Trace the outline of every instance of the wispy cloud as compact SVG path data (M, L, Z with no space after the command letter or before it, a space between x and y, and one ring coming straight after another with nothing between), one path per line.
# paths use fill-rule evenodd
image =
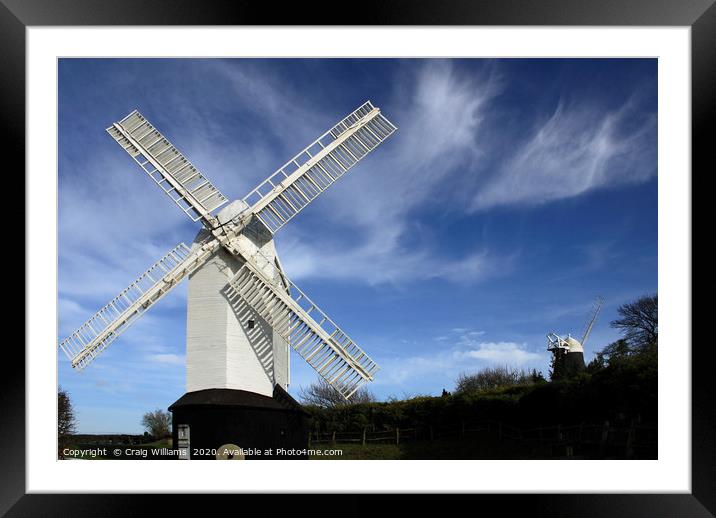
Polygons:
M476 252L459 259L443 258L436 251L424 249L418 250L402 249L396 242L381 248L374 240L369 240L356 248L318 248L312 242L294 241L288 245L286 255L286 269L293 279L311 278L351 280L370 285L385 283L413 282L435 279L441 279L456 283L470 284L494 276L507 274L513 266L518 255L501 256L485 251Z
M552 114L499 170L482 187L473 199L471 210L485 210L502 205L534 206L561 199L577 196L591 190L608 186L641 182L656 174L653 160L645 160L645 155L654 152L654 133L656 129L655 115L638 116L636 99L630 99L618 109L606 112L595 106L587 107L565 101L560 102Z
M506 258L487 248L475 249L461 256L447 255L436 241L417 244L410 239L422 230L412 216L416 211L434 208L444 202L446 211L450 202L443 197L451 179L462 168L468 168L484 151L479 144L484 114L490 100L500 92L500 82L494 70L488 69L475 76L462 77L448 61L430 61L414 75L395 79L398 84L395 88L403 100L394 102L393 111L386 114L399 126L399 138L394 137L373 154L381 156L377 161L366 160L360 172L338 183L321 202L331 221L317 221L309 227L294 226L284 231L279 241L284 252L287 272L297 278L330 278L353 279L372 284L439 278L454 282L475 282L497 273L496 265L508 266L517 256ZM342 240L322 238L321 228L328 228L348 233L349 239Z

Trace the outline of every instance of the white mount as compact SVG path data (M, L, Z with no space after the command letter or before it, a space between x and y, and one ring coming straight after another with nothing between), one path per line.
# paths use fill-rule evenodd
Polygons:
M379 368L363 350L301 291L283 272L273 242L273 235L313 200L398 129L368 101L321 136L254 189L242 200L236 200L215 215L214 211L229 200L151 124L136 110L106 130L120 144L150 178L194 221L201 221L204 227L190 248L181 242L60 344L75 369L82 369L105 349L141 315L188 275L189 281L187 328L187 391L215 388L232 388L270 395L276 383L285 388L289 381L289 346L295 350L330 384L347 399L366 382L371 381Z

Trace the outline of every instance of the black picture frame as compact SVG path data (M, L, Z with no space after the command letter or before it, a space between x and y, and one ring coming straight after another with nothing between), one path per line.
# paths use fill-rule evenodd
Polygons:
M700 171L704 176L713 169L707 129L714 126L716 71L716 7L713 0L397 0L364 2L352 12L341 12L334 2L282 3L280 8L266 2L207 0L122 0L0 0L0 98L4 155L17 158L16 171L24 167L25 146L25 30L28 26L99 25L344 25L347 21L359 25L472 25L691 26L692 34L692 171ZM532 513L554 516L712 516L716 511L716 391L711 381L713 367L710 343L692 346L692 491L688 494L592 495L535 495L483 496L509 512L523 506L529 507ZM121 495L25 495L25 354L22 348L6 343L0 403L0 514L11 516L103 516L115 514L132 515L148 509L147 496ZM181 497L166 495L162 512L172 512L171 506L186 506ZM687 334L680 347L691 347L692 338ZM356 496L348 496L346 502L349 509ZM25 270L26 280L33 272Z

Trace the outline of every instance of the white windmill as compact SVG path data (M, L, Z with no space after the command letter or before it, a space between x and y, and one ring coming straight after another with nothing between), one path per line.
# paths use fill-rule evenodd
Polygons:
M234 201L213 214L229 200L137 110L106 129L144 171L192 220L204 224L191 247L181 243L165 255L59 345L75 369L83 369L125 331L130 325L185 278L189 277L187 317L186 376L187 394L173 405L176 441L177 432L177 407L232 403L243 408L272 407L274 401L292 401L285 391L289 381L289 345L347 400L379 370L375 362L284 274L272 240L275 233L397 129L371 102L366 102L296 155L242 199ZM200 442L215 442L224 439L217 437ZM198 435L192 430L192 443Z
M584 347L600 311L603 304L603 298L597 297L594 303L590 316L587 320L584 327L581 340L578 340L569 334L564 338L552 332L547 334L547 350L552 352L555 357L555 370L559 370L558 376L563 375L568 376L584 369Z

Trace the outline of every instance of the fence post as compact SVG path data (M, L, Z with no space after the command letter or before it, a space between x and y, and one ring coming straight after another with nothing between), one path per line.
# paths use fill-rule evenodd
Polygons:
M603 457L606 453L606 448L608 440L609 428L609 421L604 421L602 429L600 449L601 454Z
M628 460L633 457L633 444L635 437L635 429L634 420L632 420L630 426L628 430L626 442L625 456Z
M311 433L309 430L308 439L308 447L310 450L311 446Z
M365 446L366 444L366 427L363 428L362 441L362 446Z
M400 428L396 427L396 445L399 445L399 441L400 435L399 429Z
M332 433L332 444L335 445L336 443L336 433L335 429Z

